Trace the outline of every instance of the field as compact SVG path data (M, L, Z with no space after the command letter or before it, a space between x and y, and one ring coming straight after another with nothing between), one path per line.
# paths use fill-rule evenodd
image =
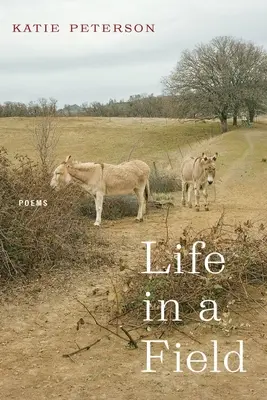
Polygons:
M102 118L76 117L74 118L58 118L56 125L61 136L57 153L57 161L61 161L71 152L74 159L86 161L91 160L118 163L127 159L133 148L132 158L140 158L149 161L167 159L166 152L173 151L178 151L178 147L197 140L205 139L220 133L219 123L180 123L175 120L128 118ZM34 123L38 124L38 120L23 118L2 118L0 122L0 139L1 145L5 146L10 154L23 153L32 157L36 157L32 133Z
M26 286L18 287L11 285L3 292L0 306L2 318L1 330L0 399L68 399L91 400L112 399L116 400L159 399L173 400L178 398L202 400L217 399L263 399L266 392L266 347L267 327L266 288L262 288L262 305L238 317L247 326L236 330L229 337L219 330L215 333L207 326L189 325L182 333L177 331L167 335L171 350L165 353L164 364L156 361L157 373L146 374L141 372L145 365L145 347L142 343L137 350L128 350L117 337L105 338L90 350L81 353L71 359L61 357L65 353L92 343L105 333L95 325L77 299L83 302L92 310L98 310L105 322L105 308L109 302L108 293L111 289L111 278L119 277L121 263L132 269L145 264L145 254L141 241L165 239L167 224L169 237L178 242L184 228L191 226L197 231L213 226L224 211L226 224L237 224L252 221L256 228L267 221L266 188L267 164L261 160L267 157L267 126L264 119L249 129L237 129L220 135L218 122L194 123L166 120L83 118L60 118L58 124L61 134L57 155L58 163L70 153L74 158L83 161L119 162L127 160L132 150L131 158L141 158L152 166L154 162L161 167L176 171L178 177L181 155L218 152L216 186L209 188L210 211L196 213L194 209L182 208L180 204L180 191L169 195L175 207L170 208L166 224L167 209L150 210L144 222L140 224L135 223L132 217L114 221L104 220L99 230L107 242L111 243L119 263L90 270L83 268L62 273L50 271ZM186 371L182 374L174 374L175 343L180 341L183 360L188 352L200 349L212 358L210 341L217 337L221 356L235 348L236 340L244 339L246 374L234 374L223 372L216 374L209 372L194 374ZM7 148L10 155L21 153L36 157L30 133L32 121L28 119L7 118L0 120L0 143ZM76 330L77 320L84 318L85 324Z

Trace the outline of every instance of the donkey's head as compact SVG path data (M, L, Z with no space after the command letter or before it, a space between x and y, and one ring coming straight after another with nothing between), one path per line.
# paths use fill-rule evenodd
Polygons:
M53 189L58 190L71 183L72 179L68 171L68 164L71 157L72 156L68 155L65 161L64 161L54 170L50 185Z
M215 176L216 172L216 163L215 165L218 155L217 151L214 156L208 156L204 153L202 153L202 154L200 162L204 170L205 175L209 184L212 184L214 181Z

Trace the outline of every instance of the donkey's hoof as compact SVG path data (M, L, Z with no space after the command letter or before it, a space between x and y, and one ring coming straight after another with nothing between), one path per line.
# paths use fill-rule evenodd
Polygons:
M207 206L205 206L205 211L209 211L209 207Z
M184 200L181 202L182 206L185 206L186 204L186 202Z
M192 204L190 202L188 205L189 208L192 208Z
M198 213L200 210L199 206L196 206L195 209Z
M96 222L95 221L94 226L100 226L100 222Z
M138 219L140 218L136 218L135 221L138 222L143 222L143 218Z

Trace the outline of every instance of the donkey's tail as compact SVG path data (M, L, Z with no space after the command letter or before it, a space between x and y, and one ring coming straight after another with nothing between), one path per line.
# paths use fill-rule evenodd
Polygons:
M151 195L150 191L149 178L146 183L145 188L144 194L146 202L149 202L147 201L151 200Z

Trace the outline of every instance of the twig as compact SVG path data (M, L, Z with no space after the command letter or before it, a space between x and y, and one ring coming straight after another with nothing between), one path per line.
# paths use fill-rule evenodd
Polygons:
M184 335L194 341L198 343L198 344L202 344L200 341L194 338L190 335L182 331L176 327L174 325L174 329L180 333Z
M76 363L76 362L72 357L71 355L68 356L72 362Z
M120 326L121 330L125 333L130 340L129 344L131 344L134 348L138 348L137 342L136 342L123 326Z
M78 349L80 349L80 348L79 344L75 341L75 343Z
M84 347L80 348L77 350L70 353L64 354L63 353L63 357L67 357L72 358L70 357L80 352L88 350L93 346L95 345L103 339L101 338L99 339L98 339L93 343ZM72 361L74 361L73 359Z
M263 306L256 300L250 295L248 297L255 303L260 307L258 308L261 308L266 314L267 312L266 307ZM260 313L258 314L265 315L261 313Z
M156 165L156 163L157 162L153 161L153 165L155 172L156 178L158 178L158 173Z
M192 147L188 141L187 142L187 143L191 150L192 150Z
M166 236L166 244L169 240L169 232L168 221L169 213L170 205L167 206L167 211L165 220Z
M120 319L124 316L135 310L139 308L139 306L135 306L137 307L134 307L131 309L119 315L117 315L108 321L108 324L110 324L116 319ZM136 270L128 268L126 268L134 272L136 272Z
M168 159L170 165L173 170L173 166L168 152L166 150L166 152Z
M116 314L117 316L116 321L117 319L116 328L116 332L118 335L118 328L119 316L118 318L119 314L119 303L118 294L115 286L113 281L111 277L110 276L111 285L112 283L113 290L115 294L116 302Z
M158 340L162 338L165 333L165 331L162 331L158 338Z
M179 145L178 144L178 148L182 158L184 158L183 154Z
M127 341L127 339L106 327L100 324L92 313L87 307L86 305L82 303L79 299L75 299L87 310L88 313L93 319L96 325L103 329L125 341Z
M128 157L128 161L129 161L131 156L133 152L136 148L138 144L140 141L140 140L139 138L137 142L136 140L136 142L133 146L130 152Z

